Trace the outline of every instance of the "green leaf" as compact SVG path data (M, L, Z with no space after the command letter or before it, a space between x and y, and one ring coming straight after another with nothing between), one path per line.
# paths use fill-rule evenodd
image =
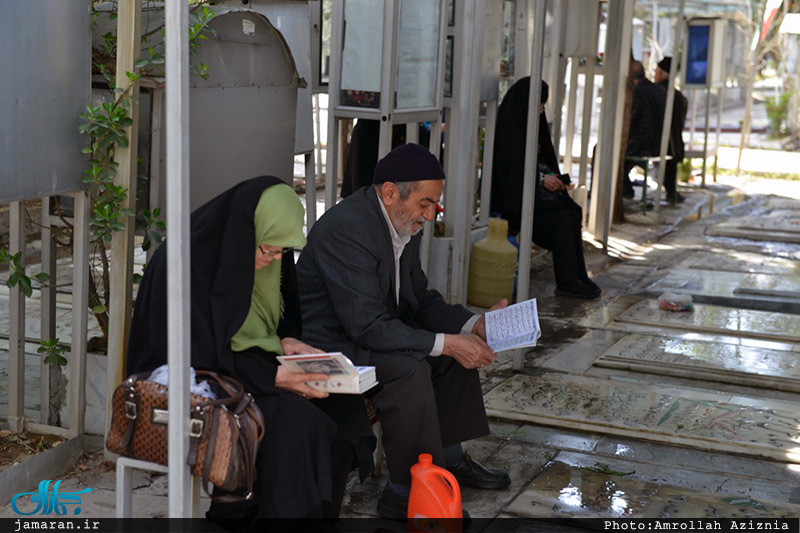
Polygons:
M47 346L39 346L41 347L37 348L37 353L41 353L49 351Z
M49 274L43 272L39 272L41 273L38 273L33 276L36 280L40 282L44 282L49 281L50 278Z
M124 208L120 210L122 213L128 216L135 216L135 212L132 209L128 208Z
M7 286L10 288L15 287L19 281L20 275L21 274L17 271L16 271L12 273L7 281Z
M21 289L27 298L32 295L32 289L31 282L30 278L24 275L20 275L19 280L19 284Z
M92 312L95 314L101 314L106 312L107 308L103 305L97 305L92 308Z
M60 355L56 355L58 365L61 366L66 366L68 362L68 360L64 357Z
M138 59L133 65L137 68L141 68L146 66L151 62L147 59Z

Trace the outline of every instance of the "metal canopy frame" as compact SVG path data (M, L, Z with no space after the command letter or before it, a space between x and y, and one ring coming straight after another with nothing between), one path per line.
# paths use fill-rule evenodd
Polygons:
M191 513L190 472L186 465L189 448L189 374L191 347L190 326L190 302L189 143L189 96L188 3L184 0L167 0L165 6L166 52L166 165L167 211L167 313L169 384L168 455L169 516L175 518L188 517Z
M380 120L379 159L391 151L391 139L393 124L398 123L414 124L424 121L431 121L431 131L438 131L441 119L446 33L446 5L444 0L435 0L440 3L439 38L438 60L434 95L435 101L432 107L396 108L394 98L397 76L397 49L400 0L383 0L383 27L381 49L380 105L377 110L345 106L341 105L340 91L344 32L344 13L345 1L333 3L331 33L330 68L328 88L328 123L326 157L325 209L335 206L338 181L343 169L343 163L338 156L340 140L339 120L346 118L358 118ZM438 146L438 137L431 134L431 151Z

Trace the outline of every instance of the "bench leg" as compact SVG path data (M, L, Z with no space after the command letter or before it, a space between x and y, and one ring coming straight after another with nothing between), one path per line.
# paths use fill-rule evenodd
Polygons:
M127 465L122 461L118 461L116 467L116 518L130 518L132 514L132 479L133 469Z

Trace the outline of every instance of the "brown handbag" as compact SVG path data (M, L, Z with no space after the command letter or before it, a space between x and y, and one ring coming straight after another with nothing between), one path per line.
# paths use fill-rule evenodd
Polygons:
M263 415L250 394L245 392L241 384L232 378L207 371L197 370L197 378L206 378L218 385L223 397L214 400L191 393L190 447L187 463L191 468L193 476L201 477L205 491L209 493L209 483L228 492L244 489L244 499L253 498L257 452L265 430ZM168 387L148 380L149 373L132 375L115 389L112 399L112 420L106 445L110 452L167 466L168 448ZM212 497L219 501L241 500L243 497L227 494Z

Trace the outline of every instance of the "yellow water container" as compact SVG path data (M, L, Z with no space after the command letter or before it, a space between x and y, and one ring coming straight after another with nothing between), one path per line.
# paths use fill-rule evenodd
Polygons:
M517 249L507 240L508 224L506 220L498 218L489 218L488 236L473 245L470 259L467 301L471 304L480 307L489 308L503 298L511 299L513 291L517 260Z

